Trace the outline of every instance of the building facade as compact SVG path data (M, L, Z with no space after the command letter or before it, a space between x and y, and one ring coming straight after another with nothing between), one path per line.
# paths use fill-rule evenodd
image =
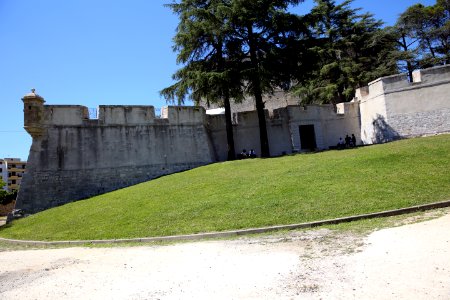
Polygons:
M1 180L7 184L2 188L10 193L15 190L19 190L23 176L24 175L27 163L26 161L22 161L18 158L5 158L0 160L0 172Z

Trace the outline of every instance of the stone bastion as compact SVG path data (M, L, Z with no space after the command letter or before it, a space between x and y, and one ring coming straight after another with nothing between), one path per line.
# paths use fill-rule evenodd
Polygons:
M224 115L208 115L203 107L169 106L161 109L161 116L155 116L154 106L114 106L102 105L98 107L98 118L90 118L87 107L76 105L45 105L45 99L33 91L23 97L24 109L24 127L33 139L28 159L27 169L24 175L15 208L31 213L129 186L162 176L225 160L227 156L227 147ZM414 72L414 82L408 82L404 74L380 78L357 90L354 101L335 105L288 105L265 112L271 157L305 151L328 149L336 145L340 137L355 134L358 144L369 144L389 141L404 137L450 132L450 66L442 66ZM241 111L233 114L233 127L236 151L253 149L260 154L258 120L256 111Z

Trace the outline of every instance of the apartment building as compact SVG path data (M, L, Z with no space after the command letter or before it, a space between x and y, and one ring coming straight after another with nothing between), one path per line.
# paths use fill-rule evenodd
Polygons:
M27 162L26 161L22 161L18 158L5 158L0 160L0 178L7 184L2 188L10 192L14 190L18 190L22 179L22 177L25 171Z

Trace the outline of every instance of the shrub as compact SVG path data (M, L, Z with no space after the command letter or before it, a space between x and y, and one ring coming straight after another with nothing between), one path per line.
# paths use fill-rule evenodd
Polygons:
M5 205L9 204L15 200L17 196L17 191L15 190L11 191L13 192L9 192L2 190L0 190L0 203L1 205Z

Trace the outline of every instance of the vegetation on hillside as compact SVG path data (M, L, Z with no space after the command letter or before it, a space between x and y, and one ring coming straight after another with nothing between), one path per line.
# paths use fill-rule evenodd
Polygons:
M6 184L1 178L0 180L0 205L6 205L12 202L16 199L17 195L17 190L12 190L14 191L9 192L3 189L6 185Z
M339 151L329 151L311 154L300 154L268 159L251 159L214 164L161 178L113 192L48 210L14 222L5 228L0 228L0 237L37 240L104 239L142 237L185 234L306 222L399 208L450 199L450 134L432 137L406 140L385 144Z

